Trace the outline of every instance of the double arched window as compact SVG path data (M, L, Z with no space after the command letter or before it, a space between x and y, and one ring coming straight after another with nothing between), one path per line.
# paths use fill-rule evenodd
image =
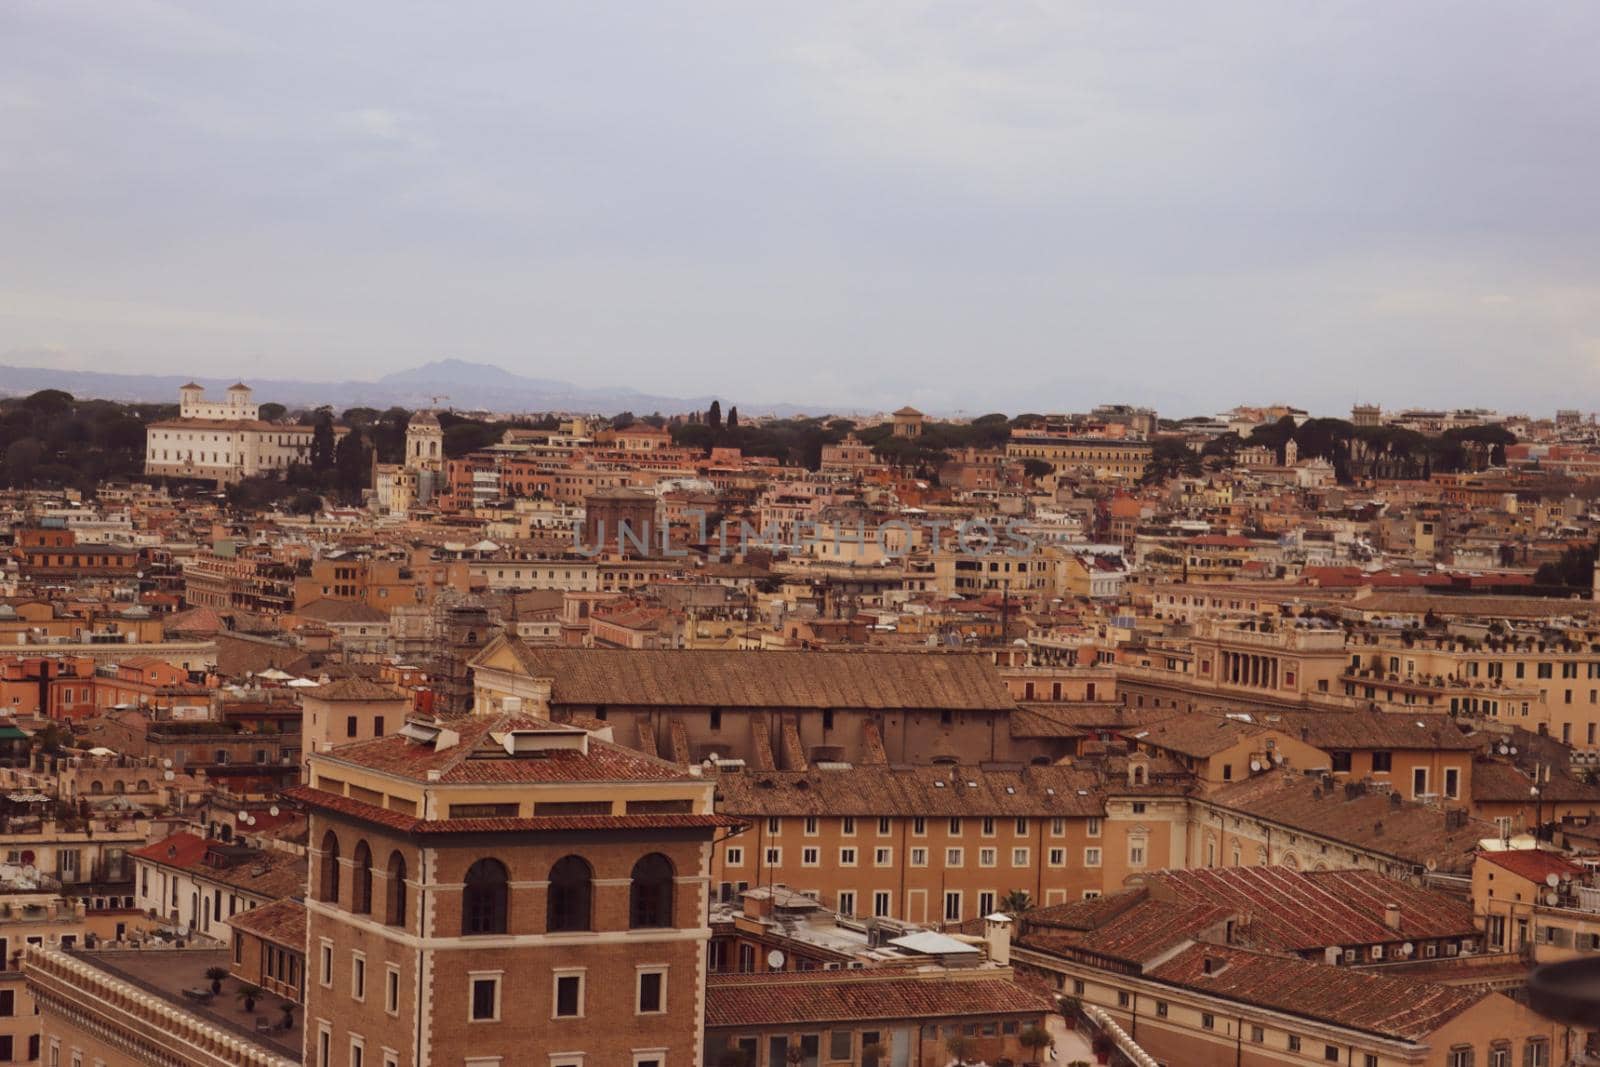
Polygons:
M547 899L547 932L587 931L591 928L592 900L592 869L587 861L577 855L569 855L555 862L550 871Z
M672 925L675 870L670 860L660 853L652 853L643 857L634 865L631 876L629 922L630 928L668 927Z
M385 923L392 926L402 926L406 925L407 893L406 881L407 871L404 856L397 850L390 855L387 868Z
M328 830L322 840L320 863L318 898L322 901L336 904L339 900L340 888L340 851L338 837L332 830Z
M360 914L370 914L372 907L372 854L367 843L364 839L358 842L354 854L354 875L351 911Z
M467 870L462 903L462 933L467 935L502 933L507 932L508 902L508 871L500 861L490 858L481 858Z

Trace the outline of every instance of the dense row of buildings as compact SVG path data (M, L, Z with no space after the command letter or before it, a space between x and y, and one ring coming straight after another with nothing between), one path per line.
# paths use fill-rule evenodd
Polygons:
M950 450L909 467L891 461L931 420L906 407L824 446L815 471L722 447L688 447L665 426L574 418L509 430L492 448L451 455L438 414L412 415L401 462L375 465L364 503L301 514L233 509L213 488L284 472L308 458L312 431L299 420L266 421L242 384L217 403L186 386L177 419L148 425L147 482L103 487L91 501L37 491L0 495L7 533L0 593L0 1063L354 1067L812 1067L1059 1063L1535 1067L1600 1062L1593 1024L1539 1014L1527 993L1532 967L1600 954L1600 616L1589 583L1558 589L1600 534L1582 459L1595 444L1592 422L1357 408L1355 426L1436 434L1495 424L1517 437L1502 461L1423 477L1412 462L1341 464L1236 436L1306 420L1295 408L1255 408L1174 424L1128 406L1028 418L997 445ZM1159 466L1178 442L1196 462Z

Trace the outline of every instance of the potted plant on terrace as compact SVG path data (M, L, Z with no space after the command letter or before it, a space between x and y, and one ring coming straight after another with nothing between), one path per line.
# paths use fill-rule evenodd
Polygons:
M1029 1026L1019 1034L1018 1039L1021 1046L1026 1049L1031 1060L1038 1061L1042 1059L1042 1054L1046 1049L1054 1047L1054 1040L1044 1028L1037 1026Z
M252 984L243 984L236 992L236 997L243 1001L245 1013L254 1013L256 1001L264 995L264 990L259 986Z
M204 975L211 982L211 990L214 995L220 994L223 980L230 976L229 969L222 967L210 967L205 970Z

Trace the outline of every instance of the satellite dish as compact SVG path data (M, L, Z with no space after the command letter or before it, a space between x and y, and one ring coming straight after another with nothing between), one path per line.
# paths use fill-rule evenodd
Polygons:
M1256 772L1260 771L1262 769L1261 764L1258 760L1252 759L1250 763L1250 767L1251 771Z
M1414 943L1406 942L1401 947L1402 954L1408 957L1414 953L1415 949Z
M1548 892L1545 897L1547 905L1554 907L1558 904L1559 900L1558 894L1554 892Z
M275 817L280 814L279 806L273 805L269 807L269 814Z
M1548 887L1553 888L1558 887L1560 880L1560 876L1556 873L1552 872L1546 876L1545 882Z
M774 949L768 953L766 960L770 970L778 971L782 969L786 960L785 954L780 950Z
M165 780L170 781L174 780L175 776L174 772L170 770L166 770L163 776Z
M162 762L162 767L170 769L173 765L172 760L169 758L164 758Z

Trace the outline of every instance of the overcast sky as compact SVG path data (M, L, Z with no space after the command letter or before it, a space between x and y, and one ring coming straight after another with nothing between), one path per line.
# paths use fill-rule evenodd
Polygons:
M1600 409L1600 5L1582 2L1006 2L455 3L6 0L0 3L0 363L253 377L366 378L450 356L587 385L623 383L670 396L717 392L738 402L913 403L935 410L1070 410L1113 399L1152 403L1175 415L1281 400L1332 413L1360 400L1547 411L1558 404Z

